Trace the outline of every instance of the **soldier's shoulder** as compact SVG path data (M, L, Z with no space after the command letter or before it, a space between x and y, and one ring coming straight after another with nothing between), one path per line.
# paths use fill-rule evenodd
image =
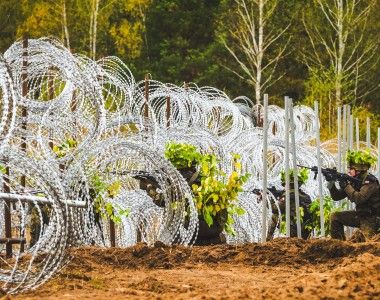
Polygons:
M379 184L379 182L377 178L377 177L372 174L368 174L364 181L364 184L376 183Z
M308 194L303 191L304 190L299 189L299 195L300 199L305 200L303 201L307 200L306 201L311 199L311 198Z
M300 188L299 193L299 195L305 197L309 197L309 195L302 190Z

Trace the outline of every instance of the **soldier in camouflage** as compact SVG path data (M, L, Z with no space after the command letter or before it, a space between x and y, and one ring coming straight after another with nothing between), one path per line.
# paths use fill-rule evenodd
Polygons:
M38 241L43 230L49 223L49 217L51 209L50 209L48 205L44 204L31 204L30 211L31 211L30 228L30 242L29 247L31 247L35 245Z
M311 230L307 229L306 226L311 221L311 217L309 209L311 202L310 196L303 192L300 188L307 180L307 170L303 171L301 168L301 172L299 172L298 180L299 184L299 206L302 212L301 223L301 238L306 239L311 235ZM280 212L283 217L285 216L285 190L275 192L275 195L278 200L278 207L272 203L272 220L271 225L268 232L268 240L272 239L276 228L279 222L279 218ZM295 196L294 179L293 172L291 169L290 176L290 237L297 237L296 210ZM282 185L285 186L285 179L283 174L281 177ZM306 177L299 176L301 175L306 176Z
M332 214L330 219L331 225L331 237L336 239L345 240L344 226L356 227L361 229L361 230L367 237L372 235L378 233L380 226L380 191L379 182L376 177L368 172L371 163L364 159L355 161L352 157L360 157L360 155L366 156L365 152L356 151L356 156L350 154L348 161L349 169L347 174L361 180L361 184L353 184L344 180L339 181L339 190L336 186L334 178L326 178L328 181L328 187L333 200L338 201L347 197L347 199L356 204L356 209L352 211L346 211L336 212Z

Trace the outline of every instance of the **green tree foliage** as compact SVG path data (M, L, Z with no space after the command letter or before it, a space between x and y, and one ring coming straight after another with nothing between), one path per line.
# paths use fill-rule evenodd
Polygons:
M192 165L196 165L201 162L202 156L200 152L198 152L195 146L190 144L180 143L171 142L166 145L165 156L177 169L191 167Z
M36 38L44 36L53 36L63 41L65 33L63 20L64 6L67 17L67 28L69 33L71 51L90 55L91 49L91 26L93 10L92 0L22 0L19 9L22 15L17 31L16 37L21 37L26 31L31 38ZM97 48L97 57L112 55L116 55L128 60L135 58L140 56L143 41L142 37L145 29L145 11L152 0L124 0L120 1L108 0L99 0L99 8L97 12L96 26L97 30L96 42Z
M272 26L280 28L287 24L291 24L284 34L277 42L279 44L283 44L289 41L287 50L287 54L283 59L279 61L278 68L278 73L284 75L277 82L268 88L268 92L271 97L271 101L277 101L277 104L282 104L284 100L284 96L290 96L295 102L299 102L305 98L305 80L308 76L307 68L301 63L301 54L300 50L304 47L308 45L308 42L304 27L302 23L302 13L308 0L289 0L285 1L278 1L277 8L280 13L274 14L272 20Z
M366 122L367 118L370 118L371 122L370 132L371 136L371 140L372 144L376 145L377 141L377 131L380 126L380 111L378 110L377 110L379 105L377 105L377 107L369 109L370 108L366 106L362 106L354 107L353 110L353 114L354 118L358 118L359 122L359 134L361 142L366 140L366 128L367 124ZM378 98L377 101L379 101Z
M321 69L313 68L309 70L309 76L305 82L306 93L307 93L304 99L304 104L313 107L315 101L319 101L320 122L322 125L321 139L324 140L329 138L333 138L336 132L335 130L337 126L336 119L336 108L334 100L334 72L330 69Z
M123 57L127 57L128 59L132 59L140 57L145 37L145 27L146 11L150 4L151 0L137 0L133 1L121 1L117 2L109 19L110 26L109 31L110 35L114 41L117 53L118 53Z
M61 37L60 32L59 12L57 11L55 6L49 1L43 0L39 1L24 0L22 3L22 11L25 18L24 22L17 28L17 36L22 37L24 33L28 33L28 36L32 38L37 38L43 36L54 36Z
M212 77L207 74L216 74L217 66L212 63L212 56L215 51L218 50L215 46L215 18L218 12L219 4L219 0L211 0L207 1L197 0L171 0L167 1L154 1L147 12L146 25L147 31L145 48L141 60L145 70L151 73L153 77L165 82L173 82L179 84L192 81L202 84L213 84L210 81L206 82L205 78L209 79Z
M254 99L254 92L251 86L227 69L236 67L230 55L221 42L221 37L228 38L229 25L237 22L234 13L233 0L96 0L99 4L97 15L96 58L111 55L119 56L131 68L137 80L141 80L146 73L150 73L154 79L177 84L188 82L216 87L224 91L232 98L243 95ZM317 99L320 103L322 134L323 139L333 137L336 127L335 91L333 85L335 78L326 57L321 57L321 63L313 68L307 68L303 61L303 54L313 50L304 25L304 21L321 29L321 34L330 34L331 32L314 1L302 0L278 1L277 12L272 15L267 33L276 33L276 28L283 28L290 24L288 30L276 40L274 45L268 48L268 56L273 55L278 47L289 41L287 56L278 62L276 73L282 78L266 89L270 96L270 103L282 105L285 94L291 97L297 102L310 105ZM48 36L54 37L66 43L63 9L65 4L66 23L72 51L90 56L92 51L90 29L92 10L94 0L0 0L0 52L4 52L11 44L26 32L33 38ZM345 103L353 105L354 116L359 117L362 139L365 135L365 120L368 115L372 120L372 137L376 136L376 128L379 124L380 72L379 55L369 61L370 67L355 91L355 82L350 81L350 85L345 87L350 90L350 97L345 98ZM380 36L380 3L378 0L365 21L365 25L357 29L364 30L364 39L375 41L379 46ZM358 99L353 96L364 91L367 95ZM351 42L347 42L347 48L353 47ZM362 0L364 6L371 0ZM364 41L359 47L364 47Z
M305 10L303 16L305 27L310 38L310 42L311 46L306 49L304 57L304 61L309 68L321 70L327 69L331 70L332 79L335 83L334 89L335 95L334 103L340 105L356 101L368 92L362 88L361 83L368 76L367 69L372 67L375 60L374 55L377 46L367 29L368 25L368 18L373 10L375 1L371 0L362 1L352 0L340 1L324 0L316 0Z
M0 53L3 53L16 39L17 28L23 20L23 16L21 6L21 0L8 0L6 1L0 1Z

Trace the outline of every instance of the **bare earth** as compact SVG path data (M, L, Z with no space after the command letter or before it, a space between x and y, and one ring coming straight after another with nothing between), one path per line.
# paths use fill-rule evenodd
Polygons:
M380 236L368 242L358 243L325 239L304 241L295 238L289 239L279 239L263 244L250 244L239 246L224 245L184 247L167 247L158 243L151 249L142 243L127 249L111 248L105 249L92 247L69 249L71 260L54 278L36 290L23 295L7 296L11 299L184 299L352 299L380 299Z

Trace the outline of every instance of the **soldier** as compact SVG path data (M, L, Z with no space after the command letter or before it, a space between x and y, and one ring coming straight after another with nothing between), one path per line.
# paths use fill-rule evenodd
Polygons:
M375 158L367 151L350 151L347 153L348 175L361 180L356 185L345 180L339 180L339 190L335 184L335 179L326 177L331 196L336 201L346 198L357 205L355 211L344 211L332 213L330 221L331 225L331 237L336 239L345 240L344 230L344 226L357 227L361 229L365 235L370 236L374 234L379 230L380 224L380 201L379 196L380 194L379 183L375 176L368 172L372 162L375 162Z
M309 207L311 203L311 199L310 196L303 192L300 188L308 179L308 173L306 169L300 169L298 173L299 193L299 207L302 208L303 214L301 225L301 237L306 240L310 235L311 231L308 229L306 229L306 225L311 221L311 216L309 212ZM296 212L294 180L293 170L290 170L290 237L297 237ZM272 205L272 223L269 229L268 235L268 239L272 239L274 232L279 221L279 212L277 206ZM285 216L285 190L281 191L278 191L279 207L282 216ZM281 181L283 186L285 186L285 174L283 171L281 174Z
M35 245L38 241L42 232L41 232L49 223L49 217L51 209L50 209L48 205L44 204L33 204L30 208L31 215L30 224L30 243L29 247L31 247ZM42 220L42 225L41 223Z

